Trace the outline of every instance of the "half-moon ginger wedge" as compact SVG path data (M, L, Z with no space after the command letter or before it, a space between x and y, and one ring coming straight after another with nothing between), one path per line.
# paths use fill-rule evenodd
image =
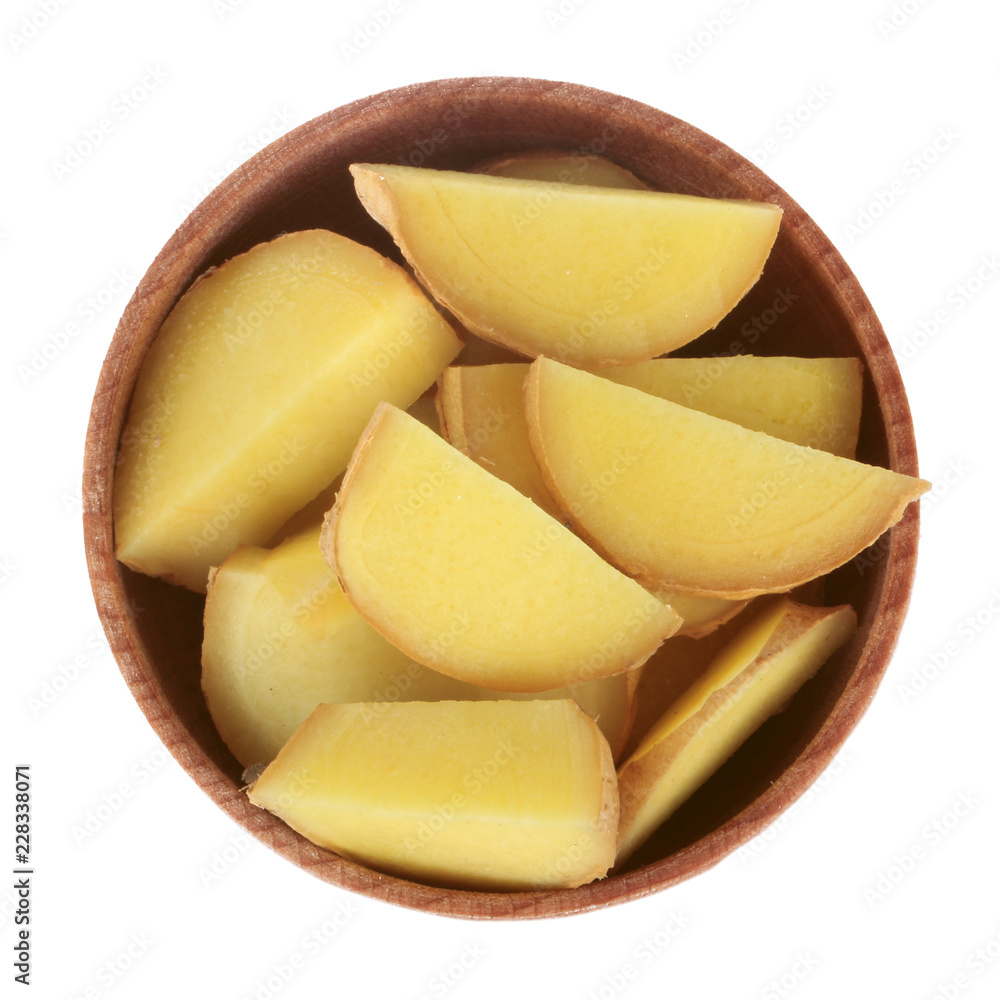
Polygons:
M640 190L627 190L394 165L361 163L350 166L362 205L392 236L428 291L474 334L532 357L547 355L578 366L604 366L641 361L674 350L715 326L757 281L778 232L782 210L771 204Z
M616 778L608 745L595 724L572 700L536 701L362 703L319 706L301 726L248 792L251 802L274 813L312 842L380 870L434 884L471 889L518 890L575 887L605 875L614 858L618 811Z
M788 442L543 358L533 364L524 389L531 446L554 498L572 518L574 528L619 567L653 589L736 600L790 589L844 564L900 519L907 505L930 487L926 481Z
M378 408L356 450L320 540L325 556L337 572L348 599L376 630L418 662L463 681L502 690L541 691L610 676L640 664L680 625L680 616L602 559L580 539L513 488L494 477L407 413L386 403Z

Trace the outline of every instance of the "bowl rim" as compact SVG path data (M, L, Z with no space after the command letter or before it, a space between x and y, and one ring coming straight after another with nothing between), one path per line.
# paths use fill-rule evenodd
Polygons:
M124 311L99 374L86 437L82 491L84 540L94 600L114 657L130 691L161 741L199 786L240 826L289 860L325 881L370 897L419 910L468 919L564 916L636 899L667 888L707 870L759 834L809 788L827 766L870 704L898 639L914 578L919 519L918 504L911 504L884 547L885 581L878 595L872 628L842 693L802 752L763 793L709 835L659 861L573 889L518 892L483 892L433 887L378 872L312 845L277 818L251 806L239 786L216 765L185 726L157 680L125 594L122 568L113 555L112 492L116 455L135 376L160 321L195 275L193 268L207 245L217 245L253 212L260 189L279 182L283 170L302 156L312 143L410 100L459 101L472 94L495 94L597 105L668 128L701 155L721 161L757 199L776 201L785 211L783 227L815 267L818 276L850 321L875 386L888 443L889 468L912 476L918 472L912 423L901 377L885 334L864 291L834 245L802 208L758 167L720 141L665 112L629 98L574 83L502 76L447 78L385 90L320 115L288 132L227 176L182 222L148 267Z

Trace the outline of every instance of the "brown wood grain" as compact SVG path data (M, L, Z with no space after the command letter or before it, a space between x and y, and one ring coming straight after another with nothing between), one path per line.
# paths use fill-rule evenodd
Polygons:
M867 366L859 459L916 476L917 460L910 415L900 375L877 317L847 264L803 209L756 167L720 142L668 114L619 96L567 83L513 78L471 78L436 81L382 93L325 114L290 132L235 171L192 212L151 264L122 316L100 375L87 434L83 491L85 542L96 605L122 674L156 733L204 792L250 833L294 863L330 883L399 905L466 918L519 918L563 915L615 904L665 889L710 867L763 830L819 776L870 703L899 635L915 569L918 515L915 503L887 538L827 578L827 603L852 602L860 617L857 635L689 801L620 874L574 890L510 893L479 893L428 887L381 874L313 846L274 817L251 806L240 786L241 769L214 729L200 691L201 596L127 570L113 556L112 490L116 456L129 400L145 352L172 305L202 271L284 231L328 227L399 259L391 240L366 214L355 197L347 166L353 162L399 162L459 170L502 153L538 147L580 149L607 156L657 189L770 201L785 209L781 231L759 283L720 325L679 354L731 353L858 356ZM745 330L782 294L792 302L752 343Z

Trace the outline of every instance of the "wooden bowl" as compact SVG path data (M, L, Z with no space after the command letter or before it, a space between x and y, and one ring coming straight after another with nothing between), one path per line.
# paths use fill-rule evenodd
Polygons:
M851 602L860 616L858 634L670 820L624 872L577 889L506 893L459 891L432 887L381 874L310 844L276 818L250 805L241 788L241 769L214 729L199 686L203 597L126 569L113 556L112 490L116 455L131 393L146 351L171 307L202 271L284 231L324 226L400 259L387 234L365 214L354 193L347 165L360 160L464 169L490 156L534 146L580 149L610 158L660 190L774 202L785 209L781 230L762 277L731 315L682 354L742 353L861 357L866 367L859 458L912 476L918 472L912 424L900 376L874 310L847 265L809 216L759 169L718 141L666 113L616 95L565 83L513 78L470 78L431 82L382 93L322 115L284 136L235 171L193 211L153 261L124 312L100 374L86 444L83 502L86 549L97 607L119 666L136 700L167 748L216 803L255 837L323 880L389 902L449 915L483 918L537 917L567 914L625 901L667 888L708 868L762 831L818 777L865 710L885 670L906 610L915 564L919 508L912 503L901 522L859 558L830 575L826 603Z

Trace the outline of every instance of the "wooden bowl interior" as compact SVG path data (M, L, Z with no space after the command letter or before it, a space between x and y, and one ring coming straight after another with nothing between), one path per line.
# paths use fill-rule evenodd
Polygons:
M202 271L283 232L318 227L335 230L400 259L388 235L361 209L347 167L355 161L402 163L464 169L487 157L518 149L554 146L596 152L617 162L659 190L772 201L785 207L782 229L761 279L720 326L679 353L691 355L742 353L862 357L867 364L859 459L914 475L916 459L905 396L882 330L857 282L833 247L796 203L752 165L717 141L664 113L614 95L570 85L531 80L479 78L422 84L361 101L315 119L264 150L233 174L192 213L151 265L122 318L98 384L88 436L84 490L86 543L97 605L123 674L160 737L206 792L244 827L291 860L330 882L404 905L470 917L542 916L569 913L627 899L666 887L705 869L756 834L814 781L863 712L888 661L906 605L915 560L915 509L866 558L841 568L827 580L827 603L850 602L859 613L859 633L798 694L788 709L772 719L695 795L634 859L626 872L579 889L530 893L475 893L429 887L382 875L313 846L271 816L250 806L240 788L241 768L217 735L199 688L203 597L130 571L114 560L111 494L115 457L130 395L145 352L169 308ZM753 319L767 329L754 337Z

